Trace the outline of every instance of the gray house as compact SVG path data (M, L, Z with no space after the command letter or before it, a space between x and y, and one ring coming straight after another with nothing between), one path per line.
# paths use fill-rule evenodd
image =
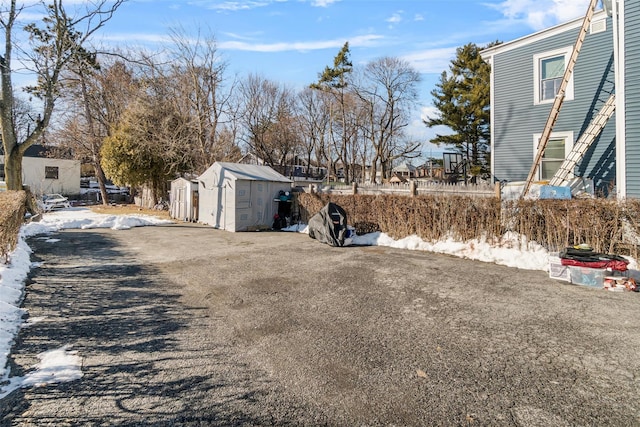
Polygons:
M640 37L640 3L636 0L619 0L615 5L605 1L608 10L598 10L594 14L567 87L565 99L537 170L536 180L546 181L552 178L581 136L602 109L611 95L615 93L615 113L606 121L603 129L580 157L572 171L572 176L592 179L597 192L607 195L612 189L618 197L640 197L640 119ZM527 179L538 150L538 143L583 22L580 18L483 51L482 56L491 66L491 157L492 173L498 180L523 181Z
M274 216L278 211L279 193L292 190L292 181L267 166L253 165L234 163L216 162L198 177L199 186L198 221L228 231L246 231L263 228L270 228L274 221Z

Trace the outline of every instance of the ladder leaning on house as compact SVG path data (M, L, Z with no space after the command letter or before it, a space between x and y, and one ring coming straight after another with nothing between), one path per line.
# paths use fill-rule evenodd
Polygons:
M550 180L549 185L556 186L562 186L568 184L570 175L572 174L577 163L581 160L588 149L598 136L615 110L615 94L612 94L598 113L592 120L587 128L582 134L558 170Z
M585 16L571 55L562 78L561 84L556 95L538 145L537 153L527 178L521 197L522 198L527 194L529 190L534 177L541 162L547 144L549 140L554 126L557 120L560 109L564 100L567 86L571 78L572 73L583 43L589 28L594 12L599 0L590 0L590 4Z

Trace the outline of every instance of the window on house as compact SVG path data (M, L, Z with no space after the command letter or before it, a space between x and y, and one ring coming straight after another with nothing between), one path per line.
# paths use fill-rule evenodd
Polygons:
M545 151L541 160L540 170L540 176L541 180L550 180L559 169L564 160L565 146L565 140L560 138L555 139L550 139L547 144Z
M559 91L563 78L566 66L569 61L570 55L572 51L572 47L569 47L539 54L534 56L534 104L548 103L552 102ZM569 100L573 99L573 74L572 74L565 91L565 100Z
M542 101L554 99L560 88L565 69L564 55L551 58L543 59L540 62L541 71L540 88L540 100Z
M0 164L0 180L4 180L5 176L4 164Z
M56 179L56 181L59 177L59 168L54 166L45 166L45 179Z
M545 181L549 180L553 177L560 167L571 150L573 143L573 132L564 132L560 133L553 133L546 145L538 170L538 179ZM538 134L534 136L534 160L537 153L538 145L541 135Z

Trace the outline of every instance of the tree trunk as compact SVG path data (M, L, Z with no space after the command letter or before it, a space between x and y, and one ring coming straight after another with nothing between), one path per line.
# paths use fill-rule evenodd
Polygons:
M106 178L103 170L99 161L99 160L94 162L94 171L98 183L102 201L102 205L108 205L108 194L106 188Z
M22 190L22 154L16 145L14 149L8 153L5 153L5 178L7 190L12 191L18 191Z

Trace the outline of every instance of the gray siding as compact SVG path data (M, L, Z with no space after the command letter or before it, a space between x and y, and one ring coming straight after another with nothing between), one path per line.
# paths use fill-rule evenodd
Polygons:
M494 82L494 121L493 125L494 141L494 169L497 180L521 181L526 179L532 164L534 155L533 135L542 133L552 104L534 105L534 55L573 45L578 33L578 28L497 54L493 58ZM574 99L563 103L554 132L573 131L575 141L586 127L608 97L614 86L611 19L608 19L606 32L587 35L574 70ZM592 146L576 169L578 175L593 178L597 187L605 191L615 177L615 121L610 120L597 142Z
M640 31L640 1L626 1L625 6L625 40L626 44L625 51L626 60L625 64L626 120L626 165L627 197L640 198L640 77L640 41L638 35Z

